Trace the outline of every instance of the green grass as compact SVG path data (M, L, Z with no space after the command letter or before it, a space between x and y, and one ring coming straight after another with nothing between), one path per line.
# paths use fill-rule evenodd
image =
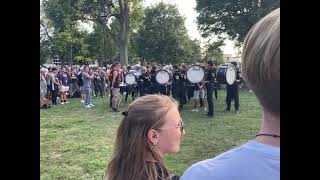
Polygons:
M110 98L93 98L93 104L96 106L91 109L84 109L83 105L78 98L70 99L70 104L60 105L40 112L40 166L41 164L40 173L42 180L55 179L75 179L80 180L101 179L107 163L111 157L117 128L121 119L121 113L113 114L107 104ZM218 91L218 100L214 103L215 113L215 119L209 120L205 115L203 109L198 112L191 112L191 102L186 105L182 115L187 133L183 139L180 152L176 154L166 156L165 161L172 174L178 175L182 175L185 170L194 163L217 155L232 148L245 143L248 139L252 139L259 129L260 125L262 111L253 93L245 91L240 91L240 113L235 115L233 105L230 112L225 112L225 90ZM122 104L120 110L124 109L127 105Z

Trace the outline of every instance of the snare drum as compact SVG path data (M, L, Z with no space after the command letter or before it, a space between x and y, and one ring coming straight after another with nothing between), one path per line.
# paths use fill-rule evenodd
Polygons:
M233 65L229 64L225 65L220 65L217 70L217 81L221 84L226 84L233 85L236 79L236 69Z
M158 83L162 85L167 84L170 80L170 76L171 78L170 72L167 70L160 70L156 72L156 76L155 78L157 82Z
M201 82L204 78L205 76L205 72L201 66L197 65L191 65L187 70L187 79L192 83L197 83Z

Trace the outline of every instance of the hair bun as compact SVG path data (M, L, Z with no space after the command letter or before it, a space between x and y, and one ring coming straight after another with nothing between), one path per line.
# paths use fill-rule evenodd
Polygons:
M128 116L128 112L126 111L125 111L121 113L123 114L121 115Z

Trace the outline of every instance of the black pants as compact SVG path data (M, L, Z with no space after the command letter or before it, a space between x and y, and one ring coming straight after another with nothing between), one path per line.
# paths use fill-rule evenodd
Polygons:
M132 101L134 101L135 97L135 89L133 88L136 88L132 86L128 86L127 85L126 90L125 102L127 102L128 95L131 93Z
M95 91L95 95L98 96L98 92L99 92L101 97L103 96L102 87L101 83L100 82L96 82L95 84L94 82L95 89L94 87Z
M216 88L214 88L215 95L215 99L217 99L218 95L218 91L217 93L218 89Z
M213 91L214 89L212 84L208 84L207 87L207 94L208 110L208 116L212 116L214 115L214 111L213 96Z
M53 105L57 105L57 89L53 90L51 90L52 96L52 103Z
M112 90L110 88L110 107L112 107L112 101L113 95L112 94Z
M172 88L172 97L177 100L179 100L180 88L178 85L173 85Z
M165 95L170 96L171 92L171 85L167 85L166 89L167 91L166 92L167 94Z
M105 96L106 88L106 84L105 80L101 80L102 94L102 96Z
M167 95L167 91L166 93L167 89L165 85L160 85L159 90L162 95Z
M226 110L230 112L231 102L234 98L234 102L235 110L238 111L239 109L239 96L238 85L230 85L232 86L227 85L227 91L226 102L227 106Z
M186 102L185 103L186 100L186 96L185 98L186 94L185 92L186 90L184 86L181 86L179 89L179 109L180 111L183 110L183 106Z

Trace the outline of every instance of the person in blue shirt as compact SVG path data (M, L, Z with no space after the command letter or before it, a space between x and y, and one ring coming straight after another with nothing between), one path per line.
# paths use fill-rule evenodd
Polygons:
M242 74L249 87L255 94L262 107L263 112L261 128L255 139L249 141L243 145L222 154L216 157L199 162L193 165L186 170L181 178L183 180L192 180L196 179L207 180L273 180L280 180L280 7L266 16L254 25L247 35L244 42L242 56Z

